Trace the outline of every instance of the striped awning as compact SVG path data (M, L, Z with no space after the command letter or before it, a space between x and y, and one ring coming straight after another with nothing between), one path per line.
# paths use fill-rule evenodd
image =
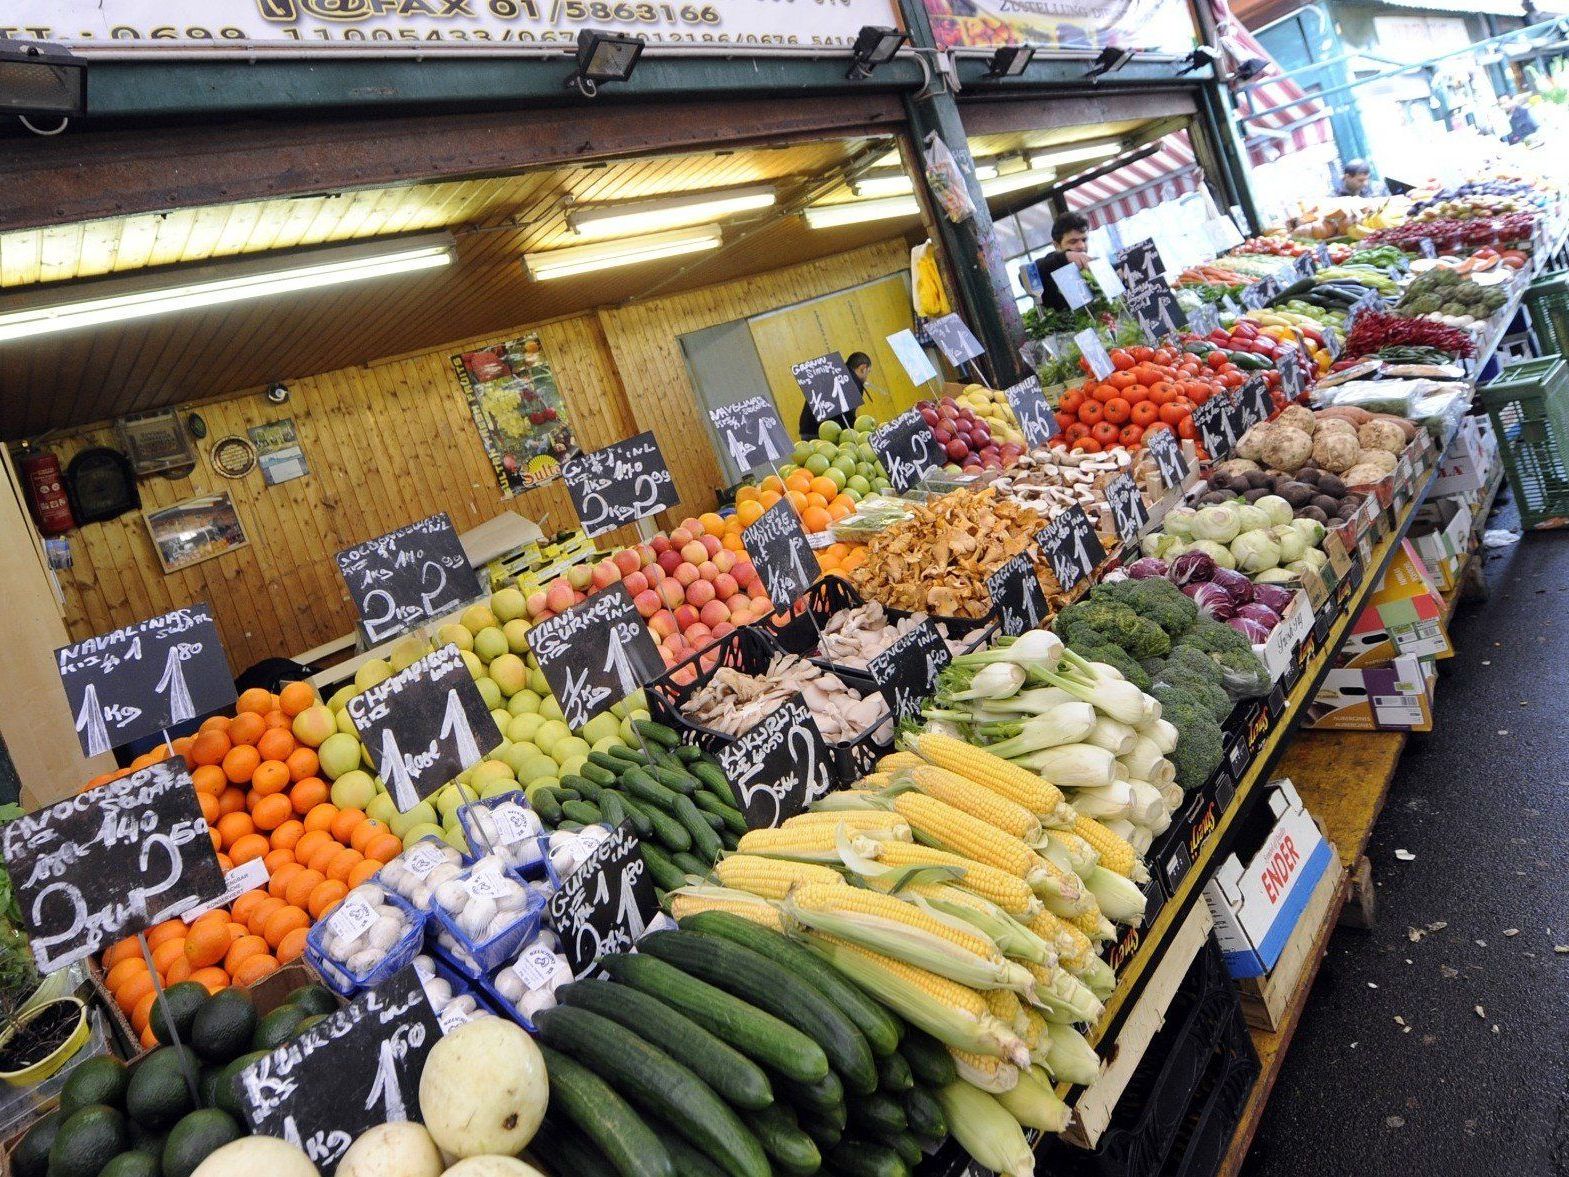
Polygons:
M1161 139L1154 153L1096 179L1067 190L1064 197L1070 209L1083 213L1094 227L1125 219L1142 209L1149 208L1197 190L1203 179L1187 131L1177 131Z

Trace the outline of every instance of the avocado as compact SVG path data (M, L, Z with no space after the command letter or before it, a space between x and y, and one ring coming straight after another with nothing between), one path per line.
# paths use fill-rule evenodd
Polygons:
M211 1153L242 1136L243 1132L233 1117L218 1109L203 1109L191 1113L180 1120L170 1132L165 1144L162 1159L162 1177L189 1177Z
M304 1009L311 1014L323 1015L335 1012L338 1008L338 1003L331 991L318 983L300 987L288 996L287 1003Z
M61 1123L49 1151L48 1170L49 1177L96 1177L127 1145L127 1131L124 1116L117 1110L104 1105L89 1105L74 1112Z
M257 1025L256 1011L248 996L240 989L226 989L210 997L197 1012L191 1024L189 1042L196 1053L209 1063L225 1063L248 1050Z
M239 1100L235 1089L237 1076L243 1071L268 1055L269 1051L252 1051L233 1060L221 1069L215 1088L214 1106L234 1116L239 1116L241 1112Z
M129 1134L129 1150L145 1153L156 1159L161 1158L163 1146L168 1132L145 1127L131 1118L128 1122Z
M123 1107L126 1090L129 1082L129 1073L123 1061L110 1056L99 1056L80 1063L70 1074L61 1090L59 1108L67 1116L83 1107L94 1104L102 1104L113 1107Z
M302 1022L309 1016L308 1012L297 1005L285 1004L259 1020L250 1044L254 1050L270 1050L280 1045L297 1033Z
M181 1044L189 1042L190 1029L197 1012L209 999L207 988L199 982L186 981L170 986L164 990L162 999L154 1002L149 1022L158 1041L164 1045L175 1045L175 1031Z
M26 1133L13 1151L10 1158L12 1168L17 1177L44 1177L47 1171L49 1152L59 1127L65 1117L60 1110L55 1110L38 1120Z
M101 1177L159 1177L161 1164L159 1157L138 1150L120 1153L103 1169Z
M125 1104L127 1113L140 1125L154 1130L169 1126L194 1109L183 1063L189 1061L191 1074L197 1074L195 1055L187 1048L163 1047L152 1052L137 1066L130 1079Z

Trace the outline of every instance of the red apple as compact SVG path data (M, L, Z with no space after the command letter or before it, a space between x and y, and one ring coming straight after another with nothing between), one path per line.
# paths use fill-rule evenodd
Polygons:
M658 594L651 590L645 589L637 594L634 599L634 603L640 615L646 619L650 619L660 611L662 603Z

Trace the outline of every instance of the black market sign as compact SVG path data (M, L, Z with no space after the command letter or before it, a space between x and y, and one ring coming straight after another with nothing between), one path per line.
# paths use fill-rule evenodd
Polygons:
M674 482L653 432L648 431L598 450L584 453L562 464L562 475L585 534L592 537L676 506L679 498Z
M1255 375L1247 378L1239 391L1239 399L1243 407L1246 424L1244 430L1255 424L1268 420L1274 411L1275 406L1266 381L1262 375ZM1285 367L1282 367L1282 386L1286 385ZM1287 352L1287 356L1294 356L1294 352ZM1295 399L1288 390L1287 396ZM1298 381L1300 393L1300 377Z
M1344 335L1348 337L1353 332L1355 324L1362 314L1371 311L1381 309L1383 302L1377 292L1370 290L1359 298L1349 309L1343 322L1342 329Z
M1049 604L1040 583L1033 563L1027 555L1022 554L1012 558L987 577L987 586L1003 634L1016 637L1039 627L1049 613Z
M55 649L56 665L84 755L93 757L235 703L237 693L209 606L200 602L111 632Z
M562 883L547 907L549 922L557 932L563 952L577 977L585 976L604 953L628 951L639 940L659 911L652 881L641 856L638 840L629 823L623 823L599 844Z
M788 610L821 576L820 565L797 515L788 500L781 500L742 531L742 542L774 606L781 611Z
M348 700L346 710L399 812L406 812L474 765L502 742L502 737L456 645L446 645Z
M1136 544L1149 522L1149 514L1142 495L1132 477L1123 472L1106 485L1106 496L1112 511L1114 527L1124 547L1131 547Z
M851 412L861 404L862 392L839 352L831 353L792 365L792 373L812 416L820 422Z
M937 677L953 658L946 642L934 623L929 619L896 641L868 663L868 672L889 706L896 723L916 716L935 689Z
M525 638L563 712L565 722L574 730L665 672L660 653L624 586L616 583L554 617L535 623Z
M926 322L927 335L938 347L950 364L957 369L984 354L984 349L967 324L956 314L950 314Z
M1211 461L1219 461L1230 452L1235 440L1231 433L1229 414L1230 398L1216 393L1194 408L1191 417L1199 443L1205 450Z
M902 493L919 484L931 470L943 464L947 456L939 446L931 428L917 410L910 408L871 433L869 443L880 458L894 489Z
M251 1133L279 1138L298 1146L321 1172L330 1176L353 1142L367 1129L385 1123L420 1121L419 1083L429 1052L442 1035L441 1028L413 965L301 1032L234 1077L234 1091Z
M1122 299L1125 312L1135 317L1152 341L1166 338L1188 326L1188 320L1164 276L1164 268L1155 241L1148 239L1127 248L1116 255L1113 265L1125 287Z
M176 756L7 823L0 832L6 866L38 968L45 973L56 971L224 893L226 884L184 759Z
M1188 478L1189 468L1176 433L1168 428L1146 433L1143 440L1155 460L1158 474L1163 485L1169 489L1180 487Z
M723 771L737 793L749 829L774 827L805 810L806 806L827 793L833 784L831 755L819 729L799 693L716 753Z
M1036 537L1037 545L1048 563L1063 592L1070 591L1104 561L1106 555L1093 526L1082 508L1075 503L1061 511Z
M1006 389L1005 396L1028 446L1032 448L1046 445L1060 430L1055 414L1046 401L1038 377L1032 375Z
M478 596L480 587L449 516L441 512L336 554L335 560L357 610L368 642L374 646Z
M1277 356L1275 365L1281 376L1281 388L1288 401L1296 401L1304 390L1304 375L1301 364L1301 357L1297 349L1288 347Z
M739 471L745 475L761 465L774 466L791 454L793 448L774 404L767 397L756 396L710 409L709 416L715 430Z
M1148 238L1123 249L1113 256L1112 266L1126 290L1164 280L1165 268L1154 239Z

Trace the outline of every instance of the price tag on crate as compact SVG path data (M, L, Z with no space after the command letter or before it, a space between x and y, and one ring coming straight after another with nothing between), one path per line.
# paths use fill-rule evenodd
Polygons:
M585 534L592 537L675 506L680 501L674 482L653 432L647 431L599 450L584 453L562 464L562 474Z
M558 932L562 949L576 977L584 977L604 953L630 950L659 913L654 889L630 823L623 823L585 858L561 886L548 905L549 924Z
M418 1084L430 1051L443 1032L412 964L376 988L359 995L352 1003L297 1034L243 1071L233 1080L242 1113L251 1133L284 1139L302 1149L321 1173L331 1175L352 1143L369 1128L390 1122L421 1121Z
M1328 267L1333 263L1327 246L1323 244L1317 244L1313 250L1313 255L1318 264L1319 268Z
M1123 545L1130 548L1137 544L1149 521L1149 514L1140 491L1131 476L1125 473L1111 480L1105 487L1107 500L1112 510L1114 527Z
M930 472L948 459L932 430L918 410L912 408L900 414L872 432L868 441L879 457L894 489L902 493L919 484Z
M926 326L928 335L941 351L951 365L958 368L983 354L984 349L967 324L955 313L927 321Z
M820 422L852 411L860 405L863 394L838 351L792 365L792 373L813 416Z
M185 760L177 755L122 778L6 823L0 832L6 868L39 971L50 973L96 953L111 943L146 930L224 892L224 880Z
M67 644L55 650L56 666L75 724L78 740L85 756L96 756L236 702L235 686L208 604L202 602L76 643Z
M804 810L807 805L825 795L833 786L831 753L802 697L798 693L717 753L721 767L736 792L749 828L775 827Z
M1294 262L1294 270L1298 279L1309 277L1316 273L1318 266L1315 256L1310 252L1297 257Z
M1027 445L1032 448L1045 445L1059 432L1059 426L1054 413L1046 401L1039 380L1036 376L1030 376L1005 390L1005 396L1024 436Z
M1295 401L1302 395L1305 385L1304 375L1301 364L1301 355L1295 347L1287 347L1277 356L1275 365L1281 376L1281 389L1288 401Z
M502 736L456 645L446 645L348 700L345 708L400 814L409 810L475 764L502 743Z
M917 716L925 701L934 692L937 675L952 661L952 653L934 623L928 620L906 634L868 663L868 672L888 703L896 722Z
M1018 636L1039 627L1049 613L1049 604L1042 588L1032 560L1025 553L1008 560L987 578L988 592L998 613L1001 631L1008 636Z
M1246 286L1241 293L1241 300L1243 308L1250 310L1260 309L1269 303L1270 294L1263 280Z
M1180 487L1188 477L1189 468L1178 437L1171 429L1160 429L1146 434L1144 440L1146 446L1154 458L1161 482L1168 490Z
M1239 399L1245 410L1246 428L1263 421L1267 421L1274 411L1274 403L1266 381L1260 374L1247 378L1239 391Z
M481 591L477 575L472 569L449 515L441 512L335 554L335 560L357 610L369 644L378 644L476 597Z
M756 396L710 409L709 415L714 428L738 470L744 475L761 466L774 466L791 454L793 447L775 406L768 397Z
M1197 439L1212 461L1222 460L1230 451L1234 443L1228 416L1230 401L1228 397L1219 394L1211 396L1202 404L1195 407L1191 415Z
M1087 578L1104 560L1106 555L1093 526L1082 508L1075 503L1062 511L1035 537L1038 547L1047 560L1063 592L1071 591L1079 582Z
M1093 328L1087 328L1072 336L1082 356L1089 365L1097 380L1103 380L1112 373L1114 367L1103 342Z
M664 673L665 666L657 648L624 586L617 583L551 618L535 623L526 638L570 728L575 729Z
M781 500L742 531L742 542L773 604L781 611L787 610L822 576L819 562L794 510L788 500Z

